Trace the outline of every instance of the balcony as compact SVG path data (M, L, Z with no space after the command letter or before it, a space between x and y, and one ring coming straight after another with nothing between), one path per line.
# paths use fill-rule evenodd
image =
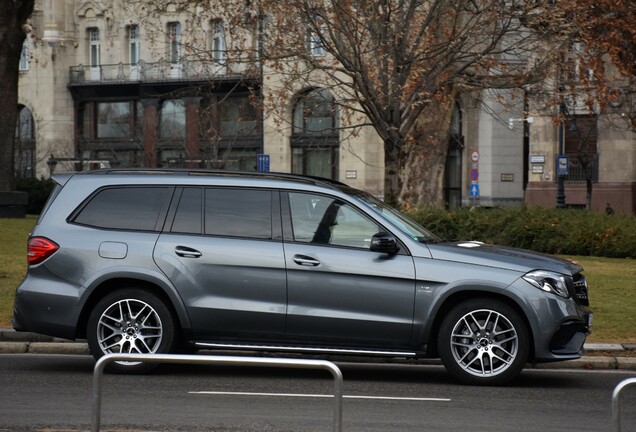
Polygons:
M242 79L253 79L258 78L257 67L247 68L252 65L242 64L222 65L217 62L201 60L173 63L166 61L161 61L149 63L142 60L136 64L127 64L121 63L100 65L95 67L81 64L70 68L69 85L74 86L109 84L180 82L203 81L236 81Z

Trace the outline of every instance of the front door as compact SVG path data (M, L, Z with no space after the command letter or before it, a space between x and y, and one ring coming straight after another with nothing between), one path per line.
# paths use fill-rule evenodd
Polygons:
M288 282L288 306L286 336L291 339L336 342L366 346L379 346L388 347L388 343L404 344L410 340L413 321L415 286L414 262L411 256L404 253L389 255L370 251L369 247L372 235L385 230L363 212L352 205L333 197L303 193L289 192L283 199L286 229L284 246Z

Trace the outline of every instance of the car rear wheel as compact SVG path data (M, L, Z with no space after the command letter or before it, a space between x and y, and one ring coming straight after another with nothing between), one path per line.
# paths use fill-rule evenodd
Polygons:
M107 354L119 353L124 354L144 354L167 353L172 352L175 345L175 320L171 312L164 302L157 296L146 290L135 288L127 288L110 293L98 302L89 316L87 332L87 339L92 355L97 359ZM108 369L115 372L126 373L143 373L154 369L157 365L153 363L131 362L114 362L109 365Z
M530 349L530 339L526 324L516 311L505 303L489 299L471 299L456 306L450 311L441 324L438 341L438 350L444 366L455 378L467 384L490 385L499 385L507 383L519 374L526 363Z

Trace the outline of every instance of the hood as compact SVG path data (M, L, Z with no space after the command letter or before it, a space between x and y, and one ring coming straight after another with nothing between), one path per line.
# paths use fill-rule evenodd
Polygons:
M433 259L466 263L525 272L540 269L553 271L563 274L572 275L582 271L582 267L574 262L547 255L525 250L484 244L480 242L466 241L462 242L450 242L434 244L426 244Z

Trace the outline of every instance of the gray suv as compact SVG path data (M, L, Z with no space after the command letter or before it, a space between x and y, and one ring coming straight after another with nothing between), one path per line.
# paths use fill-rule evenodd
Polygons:
M530 252L472 242L445 242L373 196L335 181L288 174L185 170L104 170L54 176L55 188L28 241L28 271L15 296L13 327L19 331L29 331L70 339L86 339L95 358L111 353L166 353L195 348L402 357L439 357L453 377L470 384L503 384L518 375L527 362L547 362L579 358L591 322L586 281L578 264ZM149 363L113 363L115 371L142 372L152 367Z

